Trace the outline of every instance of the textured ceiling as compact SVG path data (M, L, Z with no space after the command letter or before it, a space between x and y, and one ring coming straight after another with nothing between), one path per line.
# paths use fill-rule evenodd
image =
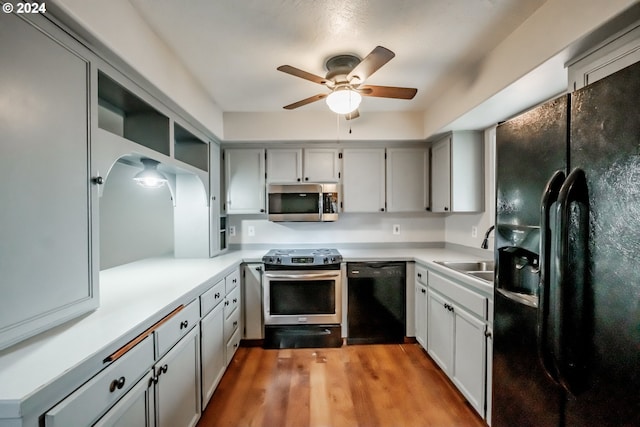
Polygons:
M484 56L543 4L542 0L247 0L130 0L141 16L175 53L224 112L268 112L283 111L282 106L327 90L323 86L276 71L279 65L287 64L321 76L325 74L324 64L327 58L336 54L349 53L364 57L378 44L395 51L396 57L367 80L367 84L413 87L419 88L417 96L412 101L375 98L364 98L360 111L421 111L437 100L439 94L459 78L473 78L474 69ZM322 101L300 108L307 110L327 109Z

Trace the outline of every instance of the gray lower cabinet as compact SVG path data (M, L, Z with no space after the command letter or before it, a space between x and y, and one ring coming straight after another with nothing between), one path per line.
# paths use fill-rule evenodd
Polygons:
M108 411L93 427L131 427L135 426L144 427L153 427L155 419L153 410L154 398L154 388L149 386L153 381L153 371L149 371L132 389L123 396L121 400Z
M472 407L484 418L486 414L487 390L487 366L491 364L490 342L487 338L488 327L487 322L487 297L473 291L449 279L438 272L428 271L427 303L422 306L419 299L425 286L416 280L416 310L421 308L427 312L422 314L416 313L416 320L426 316L426 348L428 353L464 396ZM416 337L420 342L420 330L417 326Z
M225 353L226 365L230 363L236 351L239 347L242 336L241 329L241 301L240 270L236 269L225 277L225 287L226 293L223 310L224 314L224 323L223 330L226 347Z
M0 300L0 350L22 340L96 308L98 304L98 272L91 229L96 216L94 202L97 198L97 186L90 182L90 166L89 121L90 53L55 27L42 16L25 17L4 12L0 17L0 40L12 41L0 44L0 61L2 68L0 91L4 108L0 108L0 132L2 136L0 160L0 192L3 202L0 212L0 270L2 274L2 296Z
M242 266L243 284L243 292L242 296L243 300L244 320L244 339L253 340L264 338L263 316L262 305L262 280L263 264L256 263L254 264L246 264Z
M199 328L194 328L183 338L161 359L157 362L154 368L156 380L155 388L156 410L156 427L169 427L182 426L186 427L195 426L200 417L201 412L200 379L200 343Z
M59 427L92 425L121 399L129 399L140 391L137 387L131 388L141 377L148 376L148 372L154 361L154 346L152 337L148 337L134 347L45 414L44 420L46 427ZM105 417L114 421L119 417L113 413ZM123 412L128 412L128 408L124 408ZM149 381L145 387L150 388ZM134 408L133 413L139 410ZM146 424L135 424L143 426ZM106 425L111 425L105 421Z
M415 334L417 342L426 350L428 347L427 340L428 318L428 301L427 270L419 266L416 266L415 279Z
M219 304L201 320L201 353L202 375L202 408L206 407L217 386L225 371L226 365L226 360L225 356L226 344L224 338L224 312L222 304Z

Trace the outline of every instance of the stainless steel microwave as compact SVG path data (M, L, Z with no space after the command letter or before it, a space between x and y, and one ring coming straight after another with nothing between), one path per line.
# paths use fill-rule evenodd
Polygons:
M268 189L268 220L276 222L284 222L288 221L307 222L336 221L338 217L339 195L339 184L333 183L302 183L300 184L269 184Z

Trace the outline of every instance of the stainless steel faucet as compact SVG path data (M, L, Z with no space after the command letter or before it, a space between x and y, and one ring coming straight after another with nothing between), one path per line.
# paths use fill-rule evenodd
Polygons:
M489 228L486 232L483 240L481 244L481 248L484 249L488 249L488 238L490 233L494 230L495 226L493 225L489 227Z

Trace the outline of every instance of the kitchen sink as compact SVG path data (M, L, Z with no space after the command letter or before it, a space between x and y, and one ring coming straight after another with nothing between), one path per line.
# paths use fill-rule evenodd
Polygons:
M436 261L436 263L468 275L488 282L493 283L494 279L494 270L495 264L493 260L484 260L480 261L469 262L449 261Z
M470 272L466 273L472 276L476 277L489 282L493 283L494 279L494 272L492 271L475 271L474 272Z
M489 272L493 273L494 269L494 261L490 260L490 261L465 262L445 261L435 261L437 263L452 269L463 272Z

